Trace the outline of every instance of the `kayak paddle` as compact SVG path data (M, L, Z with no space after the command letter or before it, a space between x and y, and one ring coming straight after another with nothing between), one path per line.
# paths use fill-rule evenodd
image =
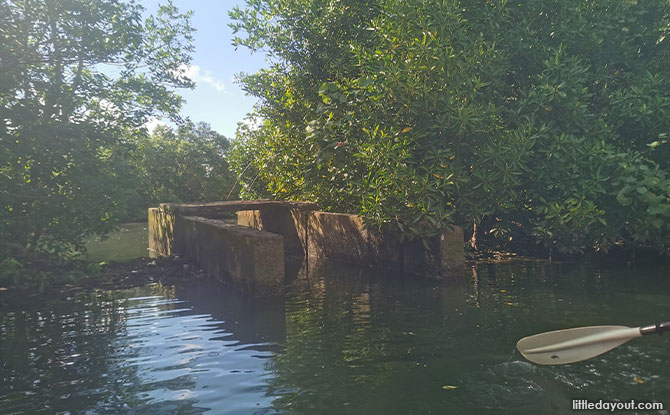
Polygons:
M654 333L670 332L670 321L647 326L634 328L623 326L595 326L574 328L547 332L526 337L518 341L517 348L524 357L531 362L542 365L554 365L574 363L595 357L613 349L625 343L634 338Z

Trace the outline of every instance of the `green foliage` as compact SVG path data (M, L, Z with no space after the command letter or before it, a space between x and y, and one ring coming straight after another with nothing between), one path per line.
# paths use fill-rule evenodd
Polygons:
M652 246L660 246L666 250L670 249L670 176L667 171L662 169L657 165L650 165L634 160L620 158L617 162L622 173L614 181L614 188L618 190L616 194L616 200L629 211L637 213L629 216L621 215L618 219L621 224L624 238Z
M141 215L146 216L146 207L163 202L191 202L224 200L237 194L233 193L235 181L230 172L226 158L230 143L225 137L212 130L208 124L203 123L195 124L188 123L175 129L165 126L158 126L148 138L141 141L134 155L134 162L139 178L139 192L143 195L138 204L141 206Z
M335 3L322 0L250 1L245 9L232 12L234 30L247 33L235 39L236 44L255 49L265 48L275 60L273 67L241 78L242 87L261 100L252 118L263 119L257 128L241 126L230 163L242 180L244 196L316 200L325 209L361 213L370 225L390 226L409 238L430 236L452 223L467 224L493 216L487 234L541 244L548 252L579 253L592 248L603 249L623 241L668 249L670 238L667 215L669 146L662 145L667 141L670 80L667 41L670 6L665 0L639 2L534 0L514 3L502 0L488 2L421 0L340 1Z
M132 194L126 180L131 167L129 160L141 135L141 127L151 115L164 114L177 120L181 99L171 88L192 86L192 82L183 75L192 51L189 14L182 14L171 4L161 7L157 15L142 19L143 8L136 3L111 0L0 0L0 110L3 121L0 125L0 235L2 251L25 249L50 252L64 256L82 247L84 239L91 234L109 232L126 213L127 200Z

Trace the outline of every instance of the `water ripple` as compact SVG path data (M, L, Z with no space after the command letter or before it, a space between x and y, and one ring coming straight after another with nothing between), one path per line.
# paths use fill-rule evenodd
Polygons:
M0 322L3 332L0 344L4 362L0 370L3 382L0 388L0 405L3 413L50 414L59 412L80 413L197 413L225 414L274 413L267 392L266 358L272 355L273 342L243 343L229 330L224 321L216 319L210 314L195 312L186 301L149 294L154 290L149 286L143 290L149 295L134 296L115 302L97 303L93 311L89 302L74 303L78 309L61 314L40 312L7 313ZM22 339L23 345L10 351L3 342L8 338ZM221 396L227 401L222 405Z

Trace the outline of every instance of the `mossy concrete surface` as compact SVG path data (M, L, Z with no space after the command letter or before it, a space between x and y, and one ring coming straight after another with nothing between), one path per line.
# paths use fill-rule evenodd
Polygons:
M178 255L193 259L211 276L229 284L244 292L259 296L278 295L283 292L284 272L284 248L283 239L281 235L256 230L224 222L213 218L182 216L169 204L164 204L159 207L148 209L149 251L151 257Z
M324 212L311 212L308 222L307 238L308 242L308 256L311 261L324 259L352 263L358 263L366 265L371 262L370 252L368 244L369 240L369 233L361 217L356 215Z
M148 208L148 215L149 248L149 257L154 258L162 256L169 256L173 254L174 236L175 224L176 216L160 206L159 208Z
M282 236L224 222L220 220L198 217L179 217L183 222L183 249L182 254L195 260L208 274L245 292L260 296L277 295L283 293L284 275L284 246Z

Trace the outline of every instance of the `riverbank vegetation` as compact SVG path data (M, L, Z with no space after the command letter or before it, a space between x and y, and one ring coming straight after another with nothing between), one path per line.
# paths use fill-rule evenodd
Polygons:
M550 256L608 250L615 246L642 247L670 253L670 60L670 4L665 0L580 2L534 0L514 3L506 1L370 0L248 0L246 6L232 10L235 45L269 53L272 67L239 77L245 90L260 101L232 144L204 123L194 124L181 116L178 89L194 86L186 74L193 50L191 18L169 3L151 17L135 2L111 1L0 0L0 232L0 265L12 279L39 254L66 260L81 251L87 237L106 234L122 221L144 217L146 208L159 202L219 200L238 197L237 177L243 198L270 198L317 201L324 210L361 214L370 226L388 227L406 238L431 237L452 224L465 226L473 247L493 247ZM158 116L170 119L175 127L162 126L149 133L145 125Z
M405 237L431 236L453 223L467 226L474 246L484 241L510 249L533 250L544 255L605 251L615 246L643 246L667 253L670 248L670 119L667 115L670 107L670 4L664 0L636 1L457 1L419 0L414 1L376 0L357 1L249 0L247 7L234 10L237 45L268 52L274 63L271 68L241 78L246 91L260 99L253 117L262 120L258 129L242 129L234 145L234 167L242 176L244 196L315 200L325 209L362 214L371 226L390 226Z
M47 271L54 260L66 260L82 251L86 240L93 234L104 235L115 228L121 221L146 217L146 207L159 202L221 199L232 188L232 181L224 156L229 146L228 140L203 123L194 124L180 116L181 98L175 90L194 86L185 73L193 52L190 13L182 13L169 2L150 17L137 3L108 0L83 1L23 0L1 0L0 5L0 109L3 121L0 125L0 272L7 282L29 273L26 267L38 269L34 276ZM145 126L153 117L166 117L179 127L160 126L150 134Z

